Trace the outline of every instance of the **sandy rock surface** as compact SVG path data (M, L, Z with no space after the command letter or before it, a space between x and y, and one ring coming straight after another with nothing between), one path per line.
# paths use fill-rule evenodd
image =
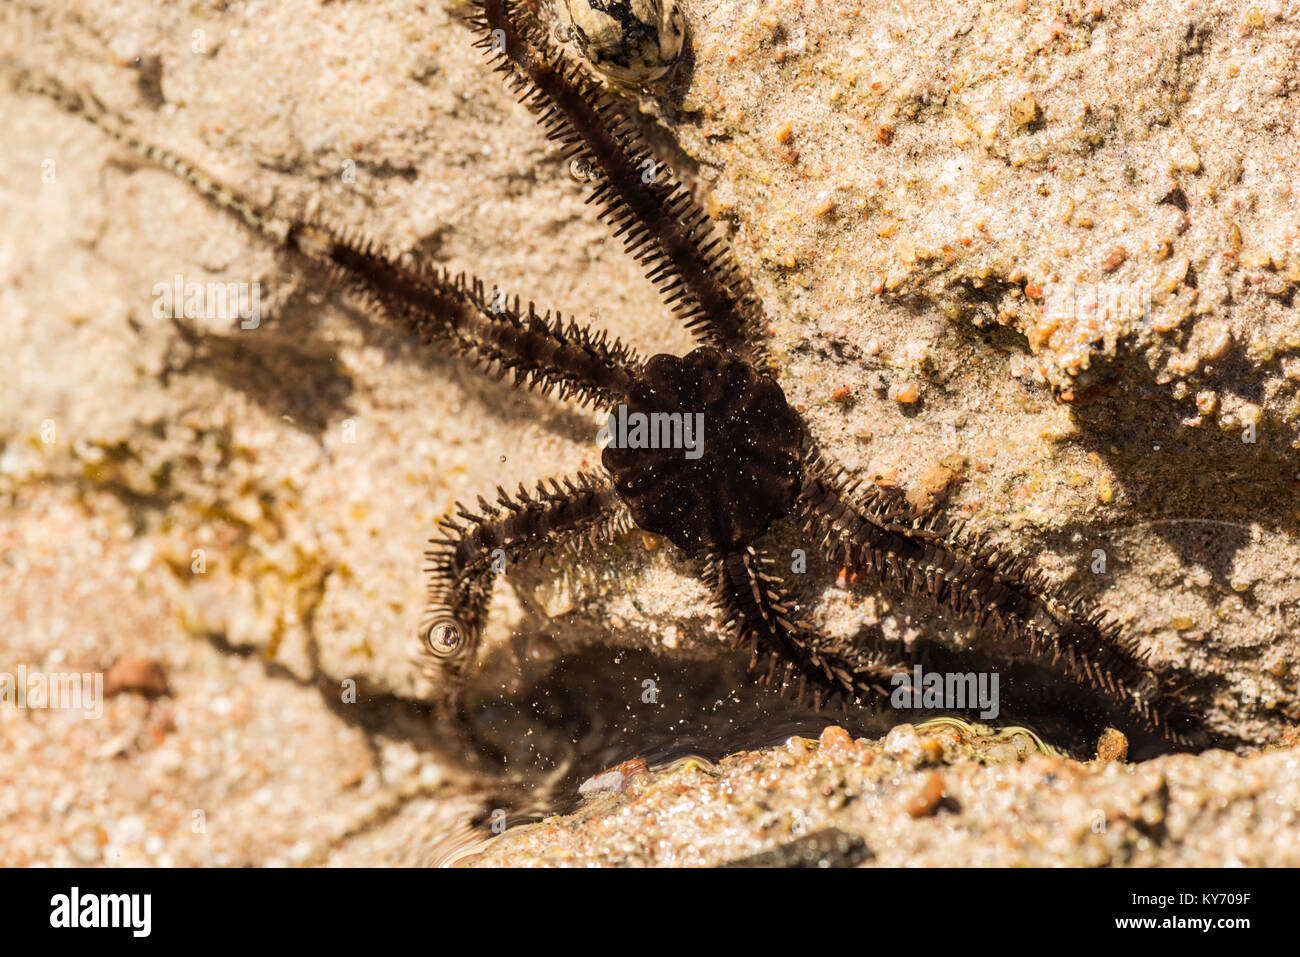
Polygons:
M468 846L456 861L459 866L715 866L740 862L756 854L764 866L792 866L794 851L832 828L857 846L855 852L821 853L812 866L1176 866L1295 866L1300 859L1300 766L1295 747L1244 758L1217 751L1159 758L1137 765L1101 761L1082 763L1041 752L1029 734L985 737L969 727L921 729L902 723L881 740L853 739L839 726L828 726L816 741L794 736L782 747L733 754L717 764L686 758L650 773L628 774L570 815L511 830L484 845Z
M693 37L685 65L642 106L661 158L694 183L762 295L785 390L825 447L856 473L964 520L1090 594L1163 662L1194 679L1212 726L1265 744L1298 720L1300 323L1297 318L1296 3L841 4L724 2L687 5ZM437 692L411 663L423 588L418 558L436 517L483 492L597 464L594 416L496 383L408 343L174 181L39 99L3 92L0 223L0 602L10 611L0 667L166 676L166 692L125 688L94 722L65 712L0 710L0 841L7 863L427 862L437 838L480 813L485 784L456 761L458 744L430 715ZM606 327L646 353L686 351L691 343L583 202L584 188L473 51L456 2L230 3L210 9L140 0L77 0L67 4L7 3L0 53L90 90L140 130L279 210L316 215ZM547 662L591 645L711 658L722 639L692 565L636 533L595 563L550 560L517 570L499 590L475 701L511 700ZM890 637L982 641L919 606L835 581L835 569L813 568L801 592L827 635L877 623ZM265 316L254 330L227 316L169 316L156 289L181 281L257 284ZM1247 773L1261 793L1295 786L1293 765L1274 755L1170 759L1217 796L1223 774ZM723 860L759 849L756 833L737 830ZM1150 863L1201 860L1197 842ZM977 761L957 772L976 789L987 772ZM1011 789L1034 789L1034 769L1009 776ZM1048 844L1033 854L1086 862Z

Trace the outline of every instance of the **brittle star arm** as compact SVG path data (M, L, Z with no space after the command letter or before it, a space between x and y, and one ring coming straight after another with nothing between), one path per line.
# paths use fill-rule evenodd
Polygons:
M1026 642L1032 653L1053 663L1064 660L1068 674L1135 718L1148 729L1181 746L1191 746L1198 733L1188 715L1172 704L1174 695L1160 694L1143 652L1114 623L1081 596L1051 582L1021 561L969 540L959 529L949 528L936 517L918 521L894 500L850 481L842 470L827 463L815 452L810 452L795 512L804 518L806 529L819 535L819 547L828 560L867 573L912 595L921 595L982 627L992 626L1000 637Z
M447 671L459 677L474 660L494 580L517 561L567 545L581 547L608 539L630 525L630 519L610 480L586 471L572 478L539 483L532 494L521 485L514 496L499 488L495 505L479 496L477 512L458 504L455 515L439 521L439 535L431 541L427 552L428 600L418 631L425 650Z
M515 0L477 0L471 23L482 35L477 45L489 52L491 61L513 91L537 115L548 135L562 145L565 159L582 163L592 174L596 186L586 202L600 204L602 219L614 226L631 254L649 269L647 275L682 322L705 344L729 348L757 361L763 358L756 329L760 315L759 303L723 241L714 234L712 223L683 186L659 168L645 143L621 113L618 101L600 88L562 54Z
M513 370L516 383L605 408L621 402L641 363L632 350L603 333L594 333L558 315L538 314L531 302L522 310L517 296L512 302L497 290L490 296L479 279L414 265L360 235L314 222L276 215L180 156L137 137L124 120L108 111L95 98L69 91L54 80L20 74L18 87L47 97L69 113L85 119L136 154L169 170L216 206L237 217L260 235L325 267L336 282L382 312L394 324L421 341L464 356L498 378Z
M727 626L734 632L734 648L751 648L750 670L759 674L761 684L778 684L782 692L792 689L800 702L811 692L813 705L818 710L831 698L838 695L847 707L849 700L876 694L889 697L884 687L897 670L872 653L858 648L851 654L819 647L815 633L800 621L780 579L771 573L771 561L751 547L707 557L702 576L713 591L714 600L725 613Z

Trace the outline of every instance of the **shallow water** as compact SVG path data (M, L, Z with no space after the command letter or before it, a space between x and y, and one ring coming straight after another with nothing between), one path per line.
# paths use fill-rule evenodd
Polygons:
M446 836L430 853L435 866L453 866L505 830L576 811L587 800L580 790L585 782L626 762L641 761L652 772L688 758L708 766L735 752L780 745L794 735L815 739L828 724L840 725L855 737L878 737L903 721L929 727L955 723L970 729L970 721L960 716L863 707L826 709L819 713L747 682L742 661L671 662L650 653L595 649L567 660L528 693L514 700L484 697L464 715L480 759L501 770L498 786L485 800L482 815ZM1042 736L1018 720L997 722L982 730L991 736L1009 735L1011 724L1027 731L1041 750L1055 750L1056 737L1044 727ZM646 700L645 680L654 681L654 700Z

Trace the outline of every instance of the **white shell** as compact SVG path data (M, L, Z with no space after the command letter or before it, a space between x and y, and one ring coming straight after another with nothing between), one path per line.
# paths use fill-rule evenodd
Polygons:
M656 79L666 73L680 54L685 38L685 19L676 0L561 0L561 5L570 37L594 67L614 80L629 83L641 83Z

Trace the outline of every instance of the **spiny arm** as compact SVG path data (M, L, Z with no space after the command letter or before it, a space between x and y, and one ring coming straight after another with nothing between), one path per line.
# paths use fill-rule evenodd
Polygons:
M456 515L440 521L439 532L427 551L428 601L418 632L425 649L443 669L458 676L473 662L495 576L515 561L565 545L581 547L610 537L631 522L610 481L590 473L581 473L574 478L538 485L532 494L521 485L514 496L499 488L495 505L480 497L477 511L458 505Z
M69 113L81 117L141 157L170 171L215 205L228 212L268 240L324 266L335 281L387 316L389 320L423 342L463 355L499 377L512 370L517 383L606 408L621 402L641 362L631 350L602 333L593 333L558 315L538 314L530 302L523 310L517 297L511 302L497 290L489 296L481 279L416 266L362 236L304 220L275 215L184 158L136 136L124 120L110 112L94 96L73 92L55 81L23 70L18 77L19 89L45 96Z
M730 348L760 362L763 350L755 327L760 319L760 306L722 239L714 235L712 224L684 187L660 172L645 144L621 113L619 103L565 59L516 0L477 0L471 24L482 34L478 43L515 93L537 115L548 135L562 145L566 159L582 161L594 174L596 185L587 203L599 203L603 220L614 226L629 252L649 270L647 274L680 319L703 343Z
M850 700L877 695L888 697L885 687L895 671L878 656L865 649L842 650L821 648L814 633L797 618L794 605L785 594L780 580L771 573L771 561L750 547L744 549L708 557L701 577L713 590L715 602L726 612L726 625L734 631L736 649L748 646L751 652L750 669L759 674L761 684L776 685L784 692L792 690L797 701L810 697L817 710L835 696L847 705Z
M1033 654L1054 664L1062 660L1071 674L1152 731L1181 746L1190 746L1199 732L1191 718L1168 705L1175 697L1161 692L1139 646L1080 595L1051 582L1019 560L983 546L938 520L920 521L910 518L875 490L851 484L843 473L812 453L807 464L804 485L796 505L807 529L819 535L821 549L829 560L867 572L909 594L924 596L981 627L992 626L1001 637L1025 642Z

